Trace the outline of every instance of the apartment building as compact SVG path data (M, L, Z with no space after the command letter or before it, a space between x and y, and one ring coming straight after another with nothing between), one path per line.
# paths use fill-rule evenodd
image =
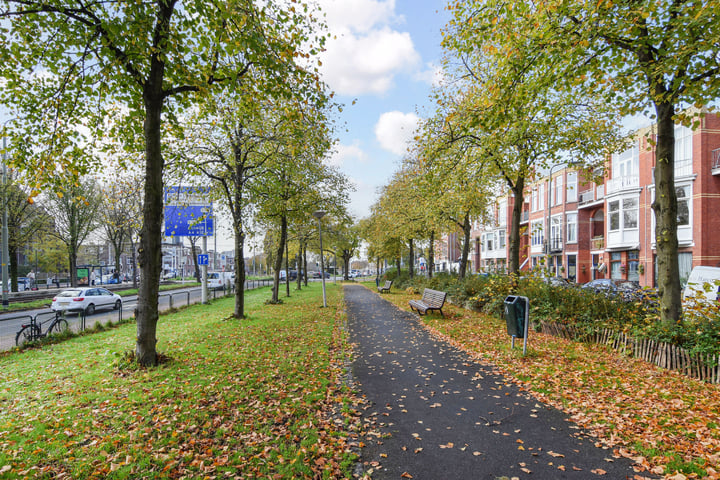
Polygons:
M543 266L556 275L582 284L596 278L608 278L634 280L645 286L656 286L655 219L651 206L654 199L655 134L652 126L638 132L626 150L613 155L608 160L603 171L588 172L578 171L569 166L553 166L546 176L527 187L521 220L521 271ZM675 130L675 178L678 201L678 232L680 277L685 280L693 267L699 265L720 266L720 236L716 233L720 227L720 115L706 114L693 129L679 124ZM507 265L509 229L514 198L508 195L498 198L494 219L473 232L473 271L504 271Z

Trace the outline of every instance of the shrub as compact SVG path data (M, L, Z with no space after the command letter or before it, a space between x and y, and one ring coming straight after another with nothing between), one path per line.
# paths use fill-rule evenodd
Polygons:
M674 325L664 325L659 322L657 300L651 290L631 301L626 301L619 295L609 295L579 288L552 286L539 277L526 276L515 279L508 275L470 275L464 279L445 273L440 273L431 278L417 277L404 287L413 286L420 291L425 287L448 292L449 302L476 311L502 316L504 299L511 294L526 296L530 302L530 319L537 324L542 321L571 325L588 336L608 328L634 336L648 338L674 344L698 354L720 354L720 311L717 305L704 303L686 308L684 320Z

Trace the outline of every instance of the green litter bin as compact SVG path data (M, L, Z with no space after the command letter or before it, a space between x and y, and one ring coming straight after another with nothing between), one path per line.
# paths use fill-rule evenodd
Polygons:
M524 355L527 349L527 341L529 317L529 300L526 296L506 296L504 303L504 316L506 323L508 335L512 336L511 347L514 348L514 342L515 338L520 338L524 339L523 350Z

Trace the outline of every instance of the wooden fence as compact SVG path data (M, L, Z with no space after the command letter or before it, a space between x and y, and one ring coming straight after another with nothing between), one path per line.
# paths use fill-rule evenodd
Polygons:
M573 340L607 345L622 353L639 358L663 368L678 371L690 377L716 384L720 382L720 358L716 355L709 355L691 354L683 348L670 344L642 338L638 339L610 329L589 333L576 327L562 324L541 322L543 333Z

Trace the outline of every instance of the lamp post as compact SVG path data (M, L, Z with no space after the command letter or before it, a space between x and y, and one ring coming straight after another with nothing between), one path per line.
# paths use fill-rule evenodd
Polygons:
M326 212L319 210L313 213L313 216L317 218L318 222L319 237L320 245L321 274L323 294L323 307L327 307L326 293L326 289L324 271L324 264L323 249L322 240L321 219L325 214Z
M6 152L6 136L3 131L2 175L2 206L3 210L2 215L2 306L9 306L9 295L8 291L9 287L8 274L9 257L8 248L8 232L7 191L6 193L7 179Z

